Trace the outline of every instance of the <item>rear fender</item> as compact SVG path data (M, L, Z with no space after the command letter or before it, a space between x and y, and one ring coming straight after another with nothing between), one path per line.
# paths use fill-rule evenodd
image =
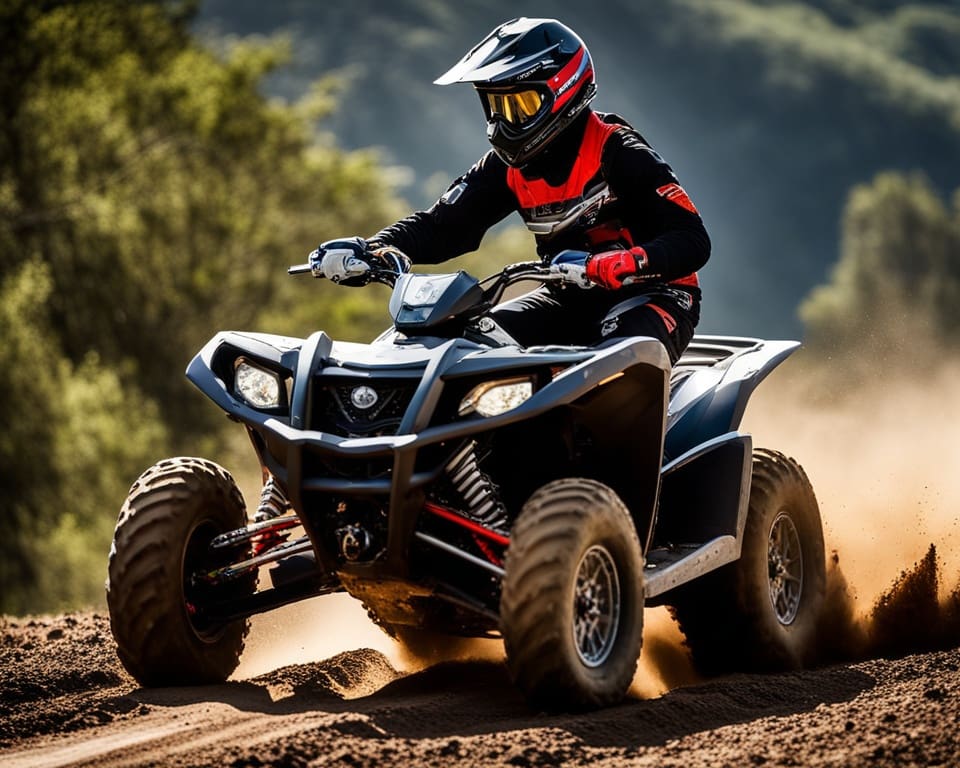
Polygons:
M664 455L664 462L672 461L708 441L738 429L751 393L770 372L801 345L794 341L765 341L753 339L710 337L697 337L675 367L668 413Z

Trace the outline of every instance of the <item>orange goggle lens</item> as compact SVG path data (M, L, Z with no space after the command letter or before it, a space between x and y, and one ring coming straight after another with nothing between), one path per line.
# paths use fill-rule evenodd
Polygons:
M507 122L514 125L521 125L531 119L539 110L543 102L540 93L534 90L525 90L525 91L505 93L491 92L484 93L491 115L499 115Z

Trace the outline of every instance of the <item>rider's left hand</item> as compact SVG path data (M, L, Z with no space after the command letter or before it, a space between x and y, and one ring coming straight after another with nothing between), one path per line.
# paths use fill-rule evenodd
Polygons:
M395 273L398 276L410 271L412 264L411 259L398 249L391 246L382 246L376 243L369 243L370 249L369 255L375 260L372 264L382 270Z
M365 285L369 280L368 273L370 269L369 251L366 241L359 237L352 237L323 242L309 257L312 273L318 277L322 276L338 284L352 286Z
M340 285L355 286L365 285L372 280L392 285L398 276L410 270L411 262L409 258L396 248L368 242L360 237L351 237L324 242L308 256L312 273L317 277L325 277Z
M586 262L586 275L589 280L605 288L613 290L636 281L640 278L648 263L647 254L642 247L637 246L629 249L609 251L591 255Z

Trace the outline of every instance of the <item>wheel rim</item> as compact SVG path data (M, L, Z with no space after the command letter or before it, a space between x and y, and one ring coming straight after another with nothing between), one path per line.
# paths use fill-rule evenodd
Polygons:
M211 520L205 520L195 525L188 536L184 548L182 562L182 585L183 605L190 626L197 638L206 643L216 642L223 635L223 625L211 623L205 619L201 608L210 590L194 580L194 574L211 566L209 555L209 542L221 531Z
M768 545L768 566L770 599L777 619L781 625L789 625L795 620L800 606L803 584L803 570L802 553L799 534L791 518L785 511L781 511L775 519L771 527Z
M576 572L574 599L574 619L573 628L575 645L579 658L587 667L598 667L604 663L612 651L617 636L620 614L620 587L616 564L605 546L593 545L582 556Z

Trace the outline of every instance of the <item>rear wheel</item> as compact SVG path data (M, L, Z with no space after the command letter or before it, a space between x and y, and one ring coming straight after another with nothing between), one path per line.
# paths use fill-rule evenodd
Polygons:
M213 590L192 578L193 574L225 564L210 555L209 544L216 535L246 525L244 501L230 473L212 462L194 458L177 458L162 461L142 474L134 484L120 514L110 554L107 589L111 626L123 666L144 686L195 684L224 681L238 664L248 626L246 619L223 624L204 619L204 604ZM218 597L250 595L256 588L256 575L243 577L227 587L216 587Z
M510 674L531 703L547 710L574 710L606 706L621 700L633 679L640 651L643 616L643 560L633 521L619 497L605 485L588 479L564 479L544 485L528 500L515 523L506 557L501 602L501 626Z
M740 560L686 586L678 595L673 610L685 635L696 666L706 675L738 670L775 670L797 668L813 661L817 648L817 631L824 599L826 578L823 534L817 502L811 485L799 464L781 453L761 449L754 452L751 494Z

